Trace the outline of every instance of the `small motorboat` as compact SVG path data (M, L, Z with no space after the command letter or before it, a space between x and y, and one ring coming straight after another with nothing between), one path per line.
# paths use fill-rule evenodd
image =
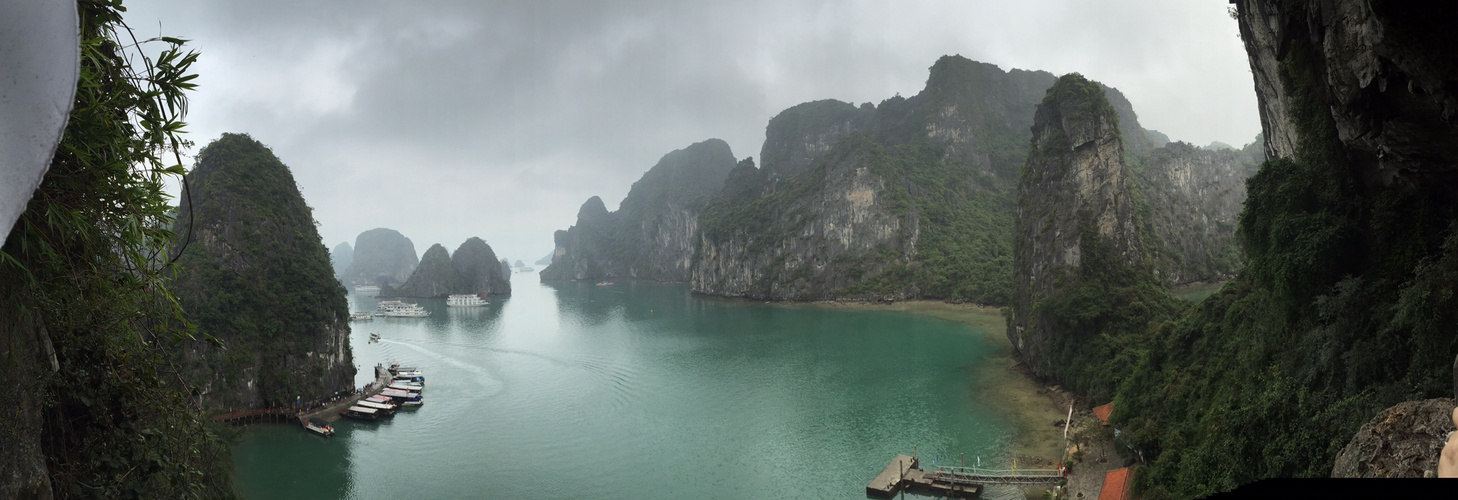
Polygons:
M335 432L329 422L323 419L315 417L316 418L309 418L305 423L306 430L325 436L333 436Z

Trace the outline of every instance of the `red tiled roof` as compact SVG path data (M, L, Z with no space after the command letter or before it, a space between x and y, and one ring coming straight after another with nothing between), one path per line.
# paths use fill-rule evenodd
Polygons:
M1126 467L1107 472L1102 487L1098 500L1129 500L1131 492L1132 473L1130 468Z
M1093 413L1100 421L1107 422L1113 410L1113 405L1112 402L1094 408Z

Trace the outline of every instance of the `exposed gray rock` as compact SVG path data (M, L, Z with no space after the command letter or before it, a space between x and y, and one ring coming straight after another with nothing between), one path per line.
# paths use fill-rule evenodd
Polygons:
M666 155L634 184L616 212L609 212L599 197L593 196L580 208L576 224L565 231L557 231L554 238L556 244L551 265L540 273L541 280L594 280L613 277L673 282L687 281L699 229L699 213L709 199L722 188L725 179L736 163L728 144L718 139L709 139Z
M353 261L353 247L347 242L343 242L332 249L330 256L331 262L334 272L336 278L341 278Z
M1082 262L1093 251L1106 253L1104 265L1140 266L1145 255L1129 187L1130 172L1124 161L1124 153L1118 130L1118 117L1106 99L1103 90L1076 73L1059 78L1035 113L1031 152L1018 184L1018 214L1014 228L1013 295L1007 336L1035 376L1048 375L1048 352L1056 337L1070 333L1057 331L1038 304L1077 283Z
M1455 430L1452 419L1455 400L1450 397L1404 402L1382 411L1361 427L1353 438L1336 457L1331 473L1333 478L1421 478L1436 473L1438 460L1448 432Z

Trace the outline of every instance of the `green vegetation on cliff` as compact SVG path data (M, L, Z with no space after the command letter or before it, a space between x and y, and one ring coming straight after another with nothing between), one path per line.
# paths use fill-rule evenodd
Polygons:
M418 265L405 283L397 289L382 291L383 296L399 295L414 297L438 297L450 294L457 280L456 275L452 267L450 254L443 246L437 243L431 246L422 256Z
M511 295L510 270L505 259L497 261L495 253L485 241L478 237L472 237L461 244L454 253L448 253L442 245L436 244L428 249L405 284L397 288L385 286L379 294L383 297L398 296L432 298L444 297L450 294Z
M497 257L492 248L480 237L470 237L451 254L451 262L456 278L453 293L464 294L496 295L511 295L510 271L497 264Z
M1456 203L1449 191L1432 186L1361 187L1325 104L1319 100L1321 54L1299 33L1281 66L1281 80L1294 99L1293 117L1302 135L1297 158L1269 160L1249 182L1249 195L1238 234L1250 261L1241 278L1201 304L1198 311L1139 352L1142 361L1117 400L1115 417L1152 462L1139 484L1155 496L1186 497L1226 489L1264 477L1327 476L1335 456L1364 422L1383 408L1404 400L1452 395L1453 326L1458 318L1458 234L1453 228Z
M210 409L292 403L296 398L321 399L353 386L354 369L347 346L347 307L344 289L335 278L328 254L315 228L311 209L307 206L289 170L267 147L247 135L227 133L199 151L196 169L187 175L184 200L174 233L195 238L176 259L180 267L174 286L185 313L202 331L221 341L223 349L191 349L185 354L187 378L209 388L202 401Z
M194 342L167 287L168 264L158 256L171 238L168 196L164 192L164 178L184 173L178 157L168 154L189 144L179 136L196 53L182 51L183 40L164 38L145 70L133 37L121 22L122 7L118 1L80 1L80 76L74 105L61 143L42 182L0 250L0 381L11 392L0 437L0 497L231 498L231 461L225 444L187 403L190 388L179 380L167 354L177 345Z
M1271 116L1266 135L1289 122L1295 139L1293 157L1267 160L1248 182L1248 197L1239 220L1238 237L1249 263L1237 278L1190 311L1104 307L1102 297L1148 295L1136 281L1134 290L1098 289L1074 293L1081 300L1046 303L1048 313L1087 331L1087 340L1063 353L1060 362L1090 368L1059 375L1060 380L1095 399L1114 393L1114 423L1146 462L1135 482L1145 498L1193 498L1269 477L1324 477L1331 473L1334 458L1362 424L1384 408L1405 400L1451 396L1458 309L1458 200L1451 189L1451 166L1413 163L1427 172L1403 172L1388 182L1374 181L1373 150L1387 145L1343 138L1338 120L1400 117L1429 111L1417 105L1404 105L1399 115L1381 107L1350 107L1332 101L1330 65L1351 62L1326 60L1321 43L1339 45L1351 41L1312 36L1323 14L1338 11L1330 3L1282 2L1273 12L1244 12L1251 4L1241 3L1242 31L1253 61L1275 60L1282 95L1261 95L1264 100L1280 100L1288 116ZM1373 16L1395 34L1414 19L1378 9ZM1254 41L1252 27L1266 29L1267 15L1281 19L1279 39ZM1400 136L1382 139L1429 154L1446 146L1409 142ZM1448 58L1429 60L1413 55L1406 68L1451 65ZM1432 50L1431 40L1402 47L1398 36L1384 50ZM1457 44L1450 38L1436 54L1450 54ZM1285 47L1278 61L1275 46Z

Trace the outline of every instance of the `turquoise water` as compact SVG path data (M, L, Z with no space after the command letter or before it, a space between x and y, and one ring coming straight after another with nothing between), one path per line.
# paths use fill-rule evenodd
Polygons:
M864 487L895 454L917 451L925 463L954 464L959 453L986 460L1009 456L1013 426L974 392L974 367L995 349L967 326L904 314L780 306L694 297L682 286L641 283L540 285L530 273L513 275L515 295L482 308L446 308L443 300L421 301L433 315L423 319L382 318L353 325L352 343L361 386L370 380L375 362L419 366L426 374L425 406L379 422L340 421L334 438L316 437L290 425L251 426L234 450L237 484L247 498L864 498ZM354 310L373 310L373 297L351 297ZM380 333L382 342L366 343L369 332Z

